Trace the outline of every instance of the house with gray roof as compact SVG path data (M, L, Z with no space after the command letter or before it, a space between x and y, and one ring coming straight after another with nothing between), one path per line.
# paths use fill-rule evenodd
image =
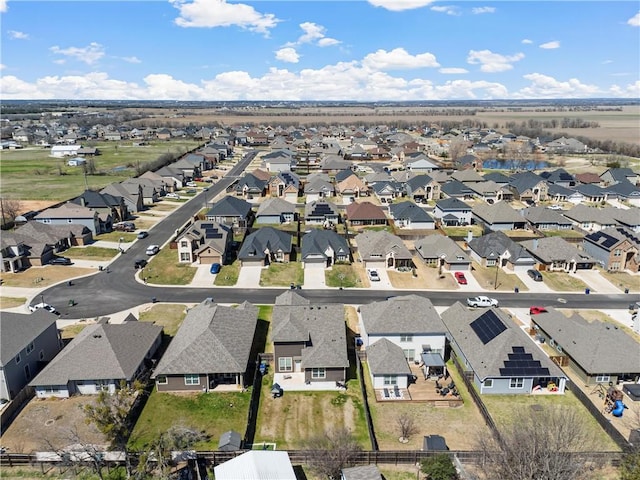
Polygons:
M624 181L608 186L604 189L606 190L608 199L616 198L636 207L640 207L640 188L628 181Z
M599 176L605 185L612 185L618 183L627 181L634 185L638 184L639 175L630 168L609 168Z
M355 236L355 243L357 247L357 253L365 268L380 268L385 269L392 268L396 269L402 267L409 268L413 265L412 254L404 244L401 238L383 230L379 231L373 231L367 230Z
M583 240L583 248L585 252L597 260L600 266L610 271L616 271L629 270L632 272L636 272L640 271L640 235L623 227L616 227L595 231L585 236Z
M245 376L249 365L253 360L252 350L258 315L258 308L246 301L236 307L218 305L210 300L206 300L189 310L178 331L155 368L153 375L158 391L163 392L193 391L206 392L216 389L238 391L252 381Z
M437 353L444 360L446 339L446 329L438 313L429 299L418 295L394 296L384 301L368 303L360 306L359 330L364 347L368 353L369 348L383 338L398 346L403 350L406 362L412 362L420 359L423 352Z
M429 173L440 168L440 167L433 162L429 160L427 156L421 153L420 154L407 156L405 159L405 166L409 171L416 172L425 173Z
M258 177L251 173L247 173L233 186L236 195L244 197L261 197L265 195L268 182Z
M102 218L110 217L114 223L126 220L130 218L130 213L123 197L119 195L115 195L107 193L102 193L89 190L85 190L82 194L69 202L83 207L90 208L97 212Z
M99 323L87 326L29 383L35 390L37 398L46 398L53 397L66 398L76 394L85 395L97 394L102 391L113 394L123 382L130 385L150 367L152 359L162 340L162 327L148 322L138 322L132 315L130 320L117 324Z
M305 203L305 208L304 219L306 224L313 225L324 225L328 226L337 225L340 221L341 216L339 211L335 204L326 200L319 200Z
M640 209L636 207L625 209L609 207L605 209L609 215L616 220L619 225L628 229L636 233L640 233Z
M303 389L306 383L325 387L332 390L336 388L336 382L343 384L347 379L347 371L349 367L349 361L347 353L346 326L344 318L344 306L340 304L329 304L315 305L311 303L304 305L287 305L276 302L272 314L272 339L274 347L274 365L275 381L288 390L295 388Z
M493 204L480 203L473 206L472 211L472 224L481 225L485 231L488 230L494 231L503 230L520 230L525 228L526 222L522 216L506 202L500 201Z
M435 229L435 221L425 210L412 201L408 200L397 203L393 203L388 206L391 219L393 220L396 227L397 228L405 230L431 230Z
M476 195L475 191L467 185L455 180L449 180L442 184L441 188L441 192L447 197L444 198L455 198L461 200L473 200Z
M172 192L185 186L189 179L182 170L175 168L171 165L159 168L154 173L163 178L165 182L169 185L169 191L173 191Z
M529 252L521 245L517 243L510 238L502 231L496 231L471 240L468 244L470 250L471 258L484 266L489 267L497 265L505 271L523 272L533 267L536 262Z
M595 321L588 321L575 312L569 318L554 308L546 307L544 312L531 316L531 325L540 339L556 350L558 355L566 360L566 367L573 371L584 385L616 384L620 381L636 383L640 380L640 355L629 353L640 351L640 342L614 323Z
M511 179L510 177L499 172L494 171L483 175L484 181L491 181L496 183L502 187L506 186L510 183Z
M242 199L227 195L220 200L214 203L206 214L207 220L223 224L232 227L236 233L243 233L251 224L253 217L252 204Z
M542 206L535 206L520 210L520 213L524 218L531 228L539 230L570 230L572 227L572 222L564 216L557 212Z
M502 186L495 182L488 180L489 181L475 182L466 182L464 185L474 192L474 197L491 204L495 202L512 200L513 196L512 192L505 186Z
M94 209L68 202L56 207L51 207L44 210L35 216L33 220L44 224L57 226L75 224L87 227L91 232L92 236L105 232L111 231L113 220L110 215L102 216Z
M471 259L467 254L455 241L448 237L443 235L430 235L419 239L414 242L415 249L418 254L427 265L434 267L441 267L450 271L466 271L470 269L471 263Z
M414 175L407 179L404 185L406 195L411 198L416 202L421 203L425 203L430 200L436 200L440 199L440 184L428 175L424 174L420 174L418 175Z
M560 237L544 237L520 242L535 259L537 262L537 269L543 271L558 271L574 273L578 270L591 269L596 264L596 260L572 244Z
M511 176L509 187L514 194L514 198L527 203L536 203L547 199L548 191L548 184L544 179L532 172L527 171L525 172L516 173Z
M255 223L258 224L278 224L291 223L297 220L297 215L295 205L287 201L277 197L272 197L264 200L259 206L256 214Z
M470 309L457 302L441 314L441 318L447 329L447 335L452 351L463 369L465 376L469 375L480 394L564 394L569 377L534 343L530 337L501 310L497 308L481 309Z
M452 173L450 177L452 179L464 183L475 183L482 182L486 181L485 178L478 173L473 169L467 169L463 170L458 170Z
M451 226L468 225L471 223L472 211L472 207L457 198L446 198L436 202L436 205L434 211L434 217L441 222L442 226Z
M367 348L367 362L373 388L377 390L388 388L394 389L396 386L400 389L407 389L409 385L409 380L412 374L410 367L405 356L405 351L399 346L385 338L381 338Z
M255 265L267 266L273 262L280 263L287 263L292 260L293 246L293 238L290 233L278 230L272 227L267 226L259 229L253 232L246 237L238 253L238 257L242 266Z
M302 238L301 259L304 268L312 268L316 267L321 268L329 267L336 263L350 263L350 249L346 239L332 230L328 230L312 229L309 233L305 233Z
M564 169L563 168L559 168L552 171L544 171L539 174L540 177L546 180L548 184L558 185L567 188L574 187L577 183L575 177Z
M586 205L580 204L568 210L563 211L562 215L571 221L574 226L583 230L591 232L602 230L608 228L612 228L617 226L616 220L609 215L605 209L594 207L590 207Z
M114 182L103 188L100 192L102 194L108 194L114 197L121 197L128 212L135 213L145 210L145 205L142 188L140 184L132 182Z
M222 265L226 262L229 251L229 247L233 237L230 227L214 222L203 220L199 220L187 227L176 239L178 259L179 263L188 263L209 264L218 263Z
M574 187L574 191L578 193L582 196L582 201L586 202L595 203L606 201L608 197L607 189L593 184L581 184Z
M325 179L317 176L309 180L304 185L304 193L307 203L309 202L321 200L335 196L335 187L328 179Z
M39 309L29 315L3 311L0 320L0 398L11 400L38 374L45 364L53 359L60 351L63 345L56 326L57 316L43 309Z
M359 466L346 468L342 468L340 480L384 480L377 466L375 465L363 465L365 466Z

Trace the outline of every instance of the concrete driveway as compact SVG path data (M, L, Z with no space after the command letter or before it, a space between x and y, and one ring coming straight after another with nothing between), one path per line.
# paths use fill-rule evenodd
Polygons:
M476 292L486 290L480 284L471 271L463 271L464 274L467 281L466 285L459 284L455 278L455 270L448 273L453 276L454 276L454 280L462 292L463 291L472 291ZM445 274L448 272L444 272Z
M240 269L238 280L235 287L246 288L255 288L259 287L260 277L263 266L242 266Z
M530 293L553 293L554 291L547 286L544 281L540 282L535 281L525 272L515 272L518 277L524 284L528 288ZM544 279L544 273L542 273L543 277Z
M598 270L579 270L575 273L569 274L585 282L590 288L592 292L603 293L609 293L618 294L623 292L619 289L607 279L601 275Z
M211 265L208 264L204 265L195 265L197 268L197 270L190 285L194 287L212 287L215 279L216 275L210 273L210 269Z
M391 283L386 269L382 268L374 268L378 273L379 278L380 276L380 281L376 282L370 281L370 288L376 290L388 290L394 288Z
M304 268L304 289L321 289L326 288L325 268Z

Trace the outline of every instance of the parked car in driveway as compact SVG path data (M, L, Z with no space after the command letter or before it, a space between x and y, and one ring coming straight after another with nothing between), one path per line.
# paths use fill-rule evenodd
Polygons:
M165 198L170 199L180 199L180 196L178 194L174 193L167 193L165 196Z
M186 185L188 187L195 187L197 186L196 182L190 181L191 182L187 182Z
M543 281L543 278L541 273L537 270L533 269L529 269L528 271L527 269L527 274L535 281Z
M54 265L71 265L72 263L71 259L70 259L66 257L58 256L54 256L49 262L49 264Z
M28 308L30 312L34 312L40 309L43 309L48 311L56 315L60 315L60 314L53 306L46 303L39 303L34 305L30 305Z
M221 264L219 263L213 263L210 268L210 273L212 274L218 274L221 268Z
M541 306L531 306L529 310L529 314L532 315L536 315L538 314L547 312L546 308L545 308Z
M467 280L463 272L455 272L454 275L455 278L458 283L459 284L463 285L467 285Z
M378 273L376 269L368 269L368 276L370 280L371 281L375 282L380 281L380 278Z
M147 248L145 253L150 256L153 255L157 254L159 251L159 246L157 245L149 245Z
M135 231L136 228L135 223L131 222L120 222L113 225L113 230L118 231L131 232Z
M483 307L498 307L498 300L496 299L485 296L477 296L473 297L467 298L467 305L474 308Z

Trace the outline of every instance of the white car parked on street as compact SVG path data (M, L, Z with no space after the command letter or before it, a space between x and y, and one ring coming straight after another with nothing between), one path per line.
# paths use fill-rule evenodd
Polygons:
M481 307L498 307L498 300L496 299L485 296L477 296L473 297L467 298L467 305L474 308Z

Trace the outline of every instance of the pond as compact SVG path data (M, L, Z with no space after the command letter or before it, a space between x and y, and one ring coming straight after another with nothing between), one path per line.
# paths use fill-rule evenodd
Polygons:
M547 168L549 167L549 163L545 161L537 161L533 160L523 161L495 159L488 159L483 162L483 169L502 170L535 170Z

